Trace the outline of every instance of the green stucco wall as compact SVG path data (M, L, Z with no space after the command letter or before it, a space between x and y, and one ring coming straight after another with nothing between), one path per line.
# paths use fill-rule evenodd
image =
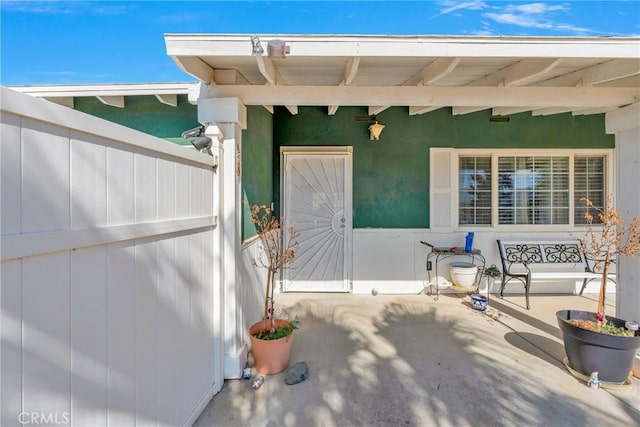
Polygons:
M454 117L448 107L421 115L409 116L407 107L392 107L377 115L378 121L386 126L379 141L369 140L368 126L372 123L355 121L355 117L368 115L367 107L340 107L334 116L328 116L326 107L300 107L297 115L291 115L285 108L276 108L273 120L273 157L279 162L279 146L353 146L353 223L355 228L375 227L382 228L429 228L429 147L483 148L613 148L614 136L604 134L604 115L576 116L565 114L532 117L530 113L512 115L509 122L489 122L490 110ZM278 176L274 175L274 191L277 195L279 189ZM252 167L245 162L245 170ZM249 119L249 127L254 128Z
M242 133L242 186L243 198L248 204L243 204L242 227L242 240L252 237L256 234L254 225L250 223L249 205L270 205L274 200L274 162L278 157L274 155L273 134L273 115L261 106L248 106L247 111L247 121L250 125Z
M189 103L187 95L178 95L176 108L162 103L154 96L149 96L125 96L125 108L120 108L106 105L94 97L79 97L74 99L74 109L156 136L183 145L189 145L189 141L181 138L181 132L199 126L197 119L197 106Z
M429 228L429 147L489 148L614 148L614 136L604 134L604 115L574 116L567 114L534 117L529 113L512 115L509 122L490 122L490 110L454 117L448 107L418 116L409 116L406 107L393 107L383 111L376 117L385 127L380 141L370 141L367 128L372 123L356 121L356 117L369 115L366 107L340 107L335 115L329 117L326 107L300 107L296 116L283 107L276 107L273 115L261 106L248 106L247 111L248 128L243 133L242 141L243 199L252 204L279 204L279 146L353 146L353 211L355 228L375 227L384 228ZM181 144L190 144L179 136L185 130L198 126L196 106L189 103L186 95L179 95L177 108L162 104L153 96L125 96L125 109L108 106L93 97L75 98L75 109ZM243 240L256 234L245 208L243 219Z

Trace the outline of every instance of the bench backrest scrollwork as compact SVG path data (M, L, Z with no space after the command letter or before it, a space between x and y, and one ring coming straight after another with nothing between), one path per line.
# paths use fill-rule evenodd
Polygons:
M576 241L566 241L524 242L510 242L498 240L498 244L501 258L504 270L508 270L510 265L515 264L522 264L526 265L537 264L583 264L589 266L584 255L579 249L579 243Z

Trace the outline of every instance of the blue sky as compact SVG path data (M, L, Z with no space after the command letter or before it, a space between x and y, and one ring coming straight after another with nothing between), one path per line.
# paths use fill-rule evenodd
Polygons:
M640 36L640 1L442 1L232 1L13 1L1 0L1 52L0 75L2 85L174 82L194 81L192 77L182 72L167 55L163 37L165 33L342 34L565 36Z

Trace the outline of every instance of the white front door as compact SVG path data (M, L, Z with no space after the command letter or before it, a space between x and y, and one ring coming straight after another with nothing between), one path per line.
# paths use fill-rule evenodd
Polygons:
M300 234L297 240L299 244L293 266L283 271L283 290L301 292L348 292L351 263L352 210L351 190L352 186L352 147L282 147L283 178L282 183L282 211L285 222L295 221L297 225L296 229Z

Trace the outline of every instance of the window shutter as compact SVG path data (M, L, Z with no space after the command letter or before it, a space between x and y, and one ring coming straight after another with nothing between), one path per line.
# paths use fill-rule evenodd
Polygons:
M434 232L449 232L453 231L457 214L454 204L454 189L455 177L453 174L455 169L453 164L454 158L454 152L453 148L430 148L430 229Z

